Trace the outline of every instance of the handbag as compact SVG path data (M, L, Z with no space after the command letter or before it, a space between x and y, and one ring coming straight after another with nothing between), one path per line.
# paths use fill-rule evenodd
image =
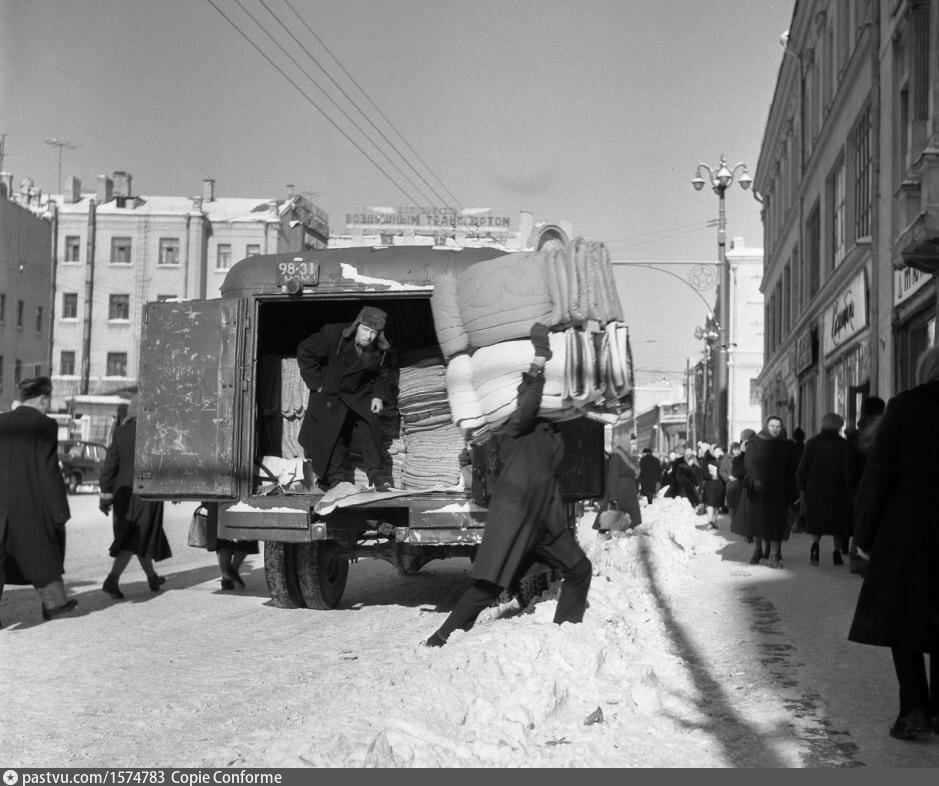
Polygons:
M203 548L207 548L207 511L205 507L201 505L194 512L191 519L188 534L188 545L192 547Z
M617 500L611 500L607 505L605 509L599 512L593 525L593 529L597 530L601 533L620 531L624 531L628 528L629 518L625 512L619 510Z

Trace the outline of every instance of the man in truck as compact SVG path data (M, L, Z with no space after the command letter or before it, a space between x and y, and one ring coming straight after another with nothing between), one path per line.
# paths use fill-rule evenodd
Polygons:
M350 445L356 444L361 452L369 483L378 490L387 490L391 487L382 475L381 430L378 416L392 398L390 344L384 335L387 313L376 307L365 305L351 324L328 324L302 341L297 347L297 360L301 376L309 390L309 400L298 438L322 489L326 490L343 481L343 464Z
M557 474L564 452L563 440L554 424L537 416L545 382L544 365L552 355L546 326L536 322L529 333L536 353L518 388L517 406L498 436L501 471L490 505L483 536L471 573L474 582L461 597L441 627L423 643L430 647L442 647L455 629L470 630L481 612L500 596L503 589L537 560L561 571L563 582L554 617L555 624L581 622L585 611L593 567L567 525L562 505Z

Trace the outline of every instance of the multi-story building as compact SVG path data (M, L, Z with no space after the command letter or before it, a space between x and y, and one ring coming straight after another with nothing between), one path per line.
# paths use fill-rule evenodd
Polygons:
M879 224L876 197L877 148L882 104L877 88L879 47L878 3L872 0L798 0L795 6L760 154L753 187L763 202L765 266L761 289L764 296L764 367L759 379L763 416L773 413L782 416L790 429L800 425L810 436L816 432L823 413L833 410L855 420L861 396L873 391L872 378L885 348L873 341L876 299L867 297L879 264L874 239Z
M793 402L792 421L814 434L824 412L835 411L855 422L863 395L887 397L912 384L916 356L935 339L936 289L932 273L939 267L939 0L799 0L795 6L753 186L763 197L766 265L762 289L766 297L765 364L760 380L764 413L778 411L779 402Z
M35 215L28 207L12 201L12 177L5 176L0 187L0 412L10 409L16 396L16 386L21 379L50 374L50 335L53 275L50 219ZM30 193L27 186L25 201L38 200L38 194Z
M52 361L55 405L60 407L74 394L102 394L134 387L138 374L138 352L144 304L154 300L215 298L230 266L246 256L326 247L329 232L326 214L301 196L290 194L282 199L217 197L214 180L204 180L199 197L176 197L135 195L130 174L116 171L113 178L99 175L96 192L82 193L80 181L69 176L65 194L53 198L57 263Z

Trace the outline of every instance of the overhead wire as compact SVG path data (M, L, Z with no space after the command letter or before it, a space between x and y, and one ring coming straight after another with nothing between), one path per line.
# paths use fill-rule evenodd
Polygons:
M359 133L373 145L376 149L419 194L428 204L433 202L398 164L369 135L338 103L275 37L244 5L240 0L233 0L242 10L258 27L290 60ZM263 0L259 0L264 7L273 15ZM284 27L283 23L274 15L275 20Z
M282 0L318 43L330 56L349 80L359 91L373 108L442 188L457 207L463 209L460 201L446 186L440 178L401 133L392 122L339 60L336 56L303 18L289 0ZM271 10L264 0L258 0L280 24L342 94L349 101L434 194L445 206L449 201L441 195L432 184L428 182L391 140L386 136L378 126L306 47L294 36L292 32Z
M253 41L249 35L212 0L206 0L249 44L303 96L314 108L374 166L398 189L413 206L419 206L417 201L373 157L334 120L271 58Z

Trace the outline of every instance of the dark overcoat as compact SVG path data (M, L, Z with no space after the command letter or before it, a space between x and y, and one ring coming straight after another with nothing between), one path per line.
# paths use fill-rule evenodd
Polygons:
M662 462L654 455L650 453L641 455L639 462L640 469L639 474L639 484L642 495L647 496L651 496L655 494L658 489L662 474Z
M392 398L390 361L386 343L383 348L374 343L360 353L355 348L355 333L358 322L349 325L329 324L302 341L297 347L297 360L301 376L310 391L307 407L297 440L305 451L317 476L323 477L348 412L352 411L368 422L376 445L381 444L381 428L378 417L370 409L372 398L378 398L387 404Z
M744 462L746 477L745 483L747 498L747 520L753 536L772 541L788 540L787 508L796 498L795 481L795 469L792 463L793 454L791 441L781 437L771 437L765 428L748 441Z
M131 417L115 428L100 474L99 484L101 493L113 495L112 508L113 539L109 552L113 558L122 550L134 552L137 556L158 561L171 557L172 553L163 528L163 516L164 510L162 502L145 500L133 493L135 452L136 418Z
M509 586L523 562L537 546L552 544L566 529L566 521L561 500L557 472L564 454L564 444L561 435L551 423L537 417L544 385L544 376L524 373L518 391L516 408L501 430L499 447L500 473L495 486L486 519L483 538L476 555L471 574L473 579L487 581L502 587Z
M936 474L939 463L939 382L933 381L901 393L891 399L879 423L859 487L854 536L858 546L870 555L849 635L851 641L920 652L931 652L939 658L939 487Z
M845 470L847 444L844 438L834 430L824 429L807 441L796 471L796 482L804 498L806 531L812 535L829 535L841 538L850 535L852 520L851 494L847 481Z
M630 518L629 528L638 526L642 521L638 495L639 491L636 472L627 460L623 458L619 450L614 450L609 459L606 475L605 493L600 505L600 510L604 510L611 500L616 500L617 506L619 510L628 514Z
M731 531L735 534L745 537L752 537L754 533L749 516L748 499L746 494L745 445L738 454L731 459L731 471L732 479L728 482L726 496L727 504L731 514Z
M15 564L17 581L32 583L40 587L61 579L64 569L65 543L65 524L71 516L66 488L57 462L57 423L32 406L21 406L0 415L0 527L6 531L5 542L7 555Z

